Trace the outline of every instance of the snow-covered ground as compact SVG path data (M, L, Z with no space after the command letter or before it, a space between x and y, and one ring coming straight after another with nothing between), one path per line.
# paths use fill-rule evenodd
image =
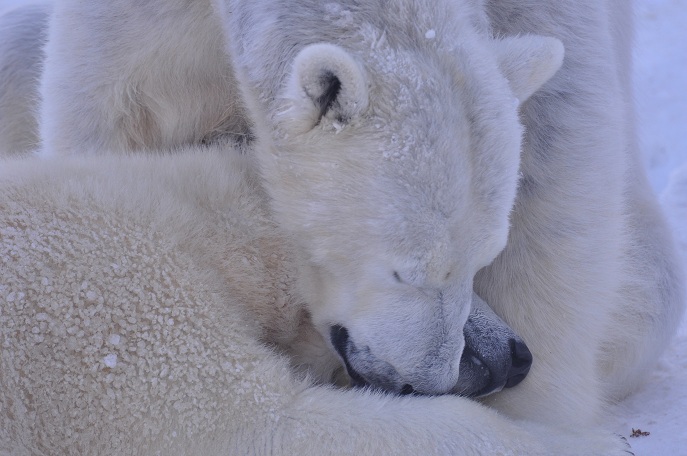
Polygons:
M674 222L684 248L687 268L687 0L636 0L637 26L635 61L635 88L639 119L640 137L653 187L659 195L667 188L671 174L681 173L682 192L666 200L666 207ZM676 455L687 456L687 319L683 319L678 335L668 350L660 360L655 371L646 385L628 399L614 407L612 419L617 433L628 438L637 456ZM23 3L27 0L0 0L0 11L11 5ZM650 433L644 436L631 437L632 429Z
M680 192L664 198L668 215L672 218L684 249L687 249L687 0L636 0L637 28L635 62L635 93L638 110L640 137L652 186L660 194L666 190L671 174L678 175L678 168L683 184ZM677 337L659 362L648 382L635 394L614 408L616 432L627 437L636 456L687 455L687 319L683 318ZM648 436L630 437L633 429L649 432Z

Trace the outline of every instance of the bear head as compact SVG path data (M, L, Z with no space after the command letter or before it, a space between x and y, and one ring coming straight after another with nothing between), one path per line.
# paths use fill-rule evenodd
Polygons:
M277 89L261 90L263 69L241 56L237 59L242 82L250 86L247 105L258 106L266 123L257 158L277 222L294 241L299 253L299 289L307 302L315 325L340 356L354 382L378 387L392 392L449 393L457 383L464 344L463 329L470 312L473 278L479 269L491 263L506 245L518 180L522 130L518 115L518 106L551 77L562 64L563 46L557 39L535 36L492 38L477 27L463 26L435 17L449 24L432 30L397 22L387 26L361 21L356 33L340 32L342 38L332 42L302 43L292 37L273 41L283 48L285 64L271 66L285 73L268 82ZM238 54L259 48L242 42Z

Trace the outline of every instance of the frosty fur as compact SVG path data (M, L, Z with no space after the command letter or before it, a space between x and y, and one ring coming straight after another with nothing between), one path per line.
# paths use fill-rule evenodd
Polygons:
M291 243L299 274L295 288L308 304L321 333L332 323L345 323L357 339L404 365L417 365L412 338L428 334L437 311L400 318L395 271L407 287L433 291L455 303L441 330L456 335L465 317L469 293L473 288L526 339L537 361L525 382L486 401L509 417L548 423L554 430L512 423L479 406L456 398L383 398L363 393L304 389L322 400L300 404L292 429L306 446L330 438L330 451L389 449L384 445L450 442L436 450L493 454L501 443L516 453L609 454L623 445L592 430L573 442L554 426L597 425L606 401L625 396L648 373L677 325L684 303L684 291L670 235L647 184L636 147L629 81L631 26L628 2L548 2L540 0L487 2L397 2L359 7L306 1L285 5L231 1L206 4L108 2L63 1L53 17L42 89L45 101L40 124L47 154L93 153L245 138L252 140L274 216ZM556 42L533 38L530 33L559 38L567 51L561 70L538 92L524 101L538 85L521 76L505 81L500 73L525 75L519 64L542 53L556 56ZM415 374L428 391L445 389L457 373L450 367L461 347L458 342ZM230 443L260 432L257 423L226 434ZM225 37L242 94L238 103L234 71L228 66L220 36ZM521 154L515 107L520 100L525 133ZM343 84L328 104L321 95L331 92L331 73ZM280 440L284 427L274 426L275 448L292 449ZM345 441L338 431L356 432L371 438ZM543 82L557 66L533 74ZM328 77L310 77L313 67ZM128 30L115 22L127 17ZM239 117L241 126L224 122Z

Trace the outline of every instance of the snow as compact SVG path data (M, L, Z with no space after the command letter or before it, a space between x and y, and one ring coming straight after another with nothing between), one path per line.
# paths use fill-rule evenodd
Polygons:
M637 29L634 78L641 142L651 183L658 194L666 189L671 174L681 167L683 182L687 183L687 0L636 0ZM683 318L677 337L659 362L649 381L634 395L613 408L611 422L614 430L628 439L636 456L663 455L687 455L687 320ZM681 207L667 205L668 216L672 215L682 236L683 246L687 247L687 195L671 199L683 202ZM7 7L26 2L26 0L0 0L0 13ZM118 361L116 355L110 354L102 360L107 367L114 367ZM634 428L650 434L645 436L630 437ZM119 335L111 335L109 341L113 346L119 344ZM428 30L426 39L435 38L434 30ZM8 301L18 296L7 296Z
M634 77L637 108L639 115L640 137L646 156L652 184L657 191L663 191L671 171L680 165L687 163L687 89L687 32L684 28L687 24L687 0L638 0L636 4L637 28Z
M687 0L636 0L637 29L634 76L640 140L652 185L658 194L665 192L671 174L680 170L683 190L687 188L687 68ZM633 395L615 407L611 420L614 431L628 439L636 456L673 455L687 455L687 319L683 318L678 334L669 348L659 361L655 371L646 384ZM680 233L683 247L687 247L687 195L673 195L663 201L675 203L666 205L666 211ZM630 437L633 428L650 434L645 436ZM687 251L685 265L687 269Z

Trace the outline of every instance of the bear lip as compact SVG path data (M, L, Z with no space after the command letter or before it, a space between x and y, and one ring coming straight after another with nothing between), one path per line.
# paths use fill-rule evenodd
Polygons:
M370 386L370 383L366 381L364 377L357 372L351 365L347 354L349 342L349 337L348 330L344 327L340 325L333 325L330 329L330 337L332 344L344 363L346 369L351 379L351 385L355 387L361 387Z

